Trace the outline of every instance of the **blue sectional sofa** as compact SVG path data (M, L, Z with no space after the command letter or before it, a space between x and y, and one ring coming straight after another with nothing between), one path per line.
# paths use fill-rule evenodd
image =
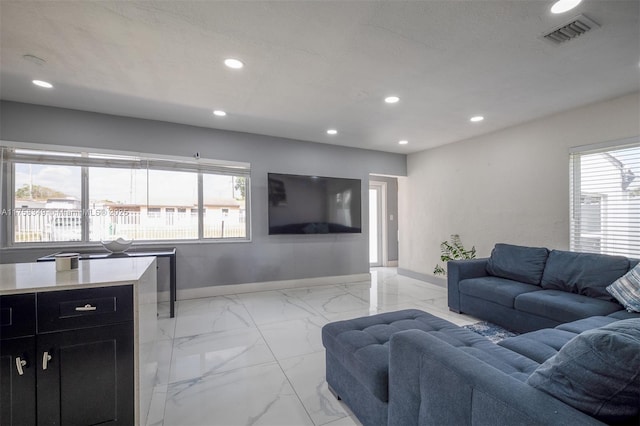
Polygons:
M608 317L594 317L549 329L529 333L505 340L497 345L479 337L461 333L454 339L443 339L436 334L413 330L396 333L391 337L390 348L388 426L444 425L579 425L583 426L611 424L640 425L640 319L618 320Z
M613 314L618 319L631 318L639 315L627 313L624 308L605 288L638 264L638 260L619 256L585 253L501 244L496 244L490 258L454 261L448 262L448 305L451 311L468 314L518 332L525 332L546 328L552 328L561 324L593 316L605 316Z
M473 332L419 310L406 310L330 323L323 327L322 337L326 352L326 377L330 390L346 403L364 425L592 425L615 424L640 425L640 314L639 275L636 260L623 257L589 254L498 244L488 259L449 262L449 306L451 310L468 313L525 334L504 340L497 345ZM615 280L617 294L627 292L621 303L637 312L629 312L609 293Z
M405 310L331 323L323 327L322 336L326 351L326 377L330 390L345 402L365 426L386 425L408 426L415 425L600 425L611 423L638 425L640 418L640 318L627 320L598 316L564 324L554 329L543 329L504 340L498 345L471 331L419 310ZM560 386L545 379L561 375ZM601 340L589 339L589 333ZM584 342L573 338L585 336ZM583 345L576 349L574 341ZM563 375L567 365L570 371ZM576 388L578 395L571 394Z
M330 390L347 404L362 423L366 425L386 425L390 389L389 384L389 342L392 335L400 331L415 330L440 333L466 331L452 323L419 310L410 309L335 322L325 325L322 330L322 338L326 351L326 379Z

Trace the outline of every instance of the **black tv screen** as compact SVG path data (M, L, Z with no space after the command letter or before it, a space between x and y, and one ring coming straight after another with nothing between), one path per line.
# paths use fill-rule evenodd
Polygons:
M268 205L269 235L286 234L320 234L343 233L361 233L361 180L355 179L268 173Z

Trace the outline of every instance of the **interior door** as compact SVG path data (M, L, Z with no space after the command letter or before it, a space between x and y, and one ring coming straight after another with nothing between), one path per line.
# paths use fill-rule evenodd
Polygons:
M384 266L386 262L384 250L385 239L384 230L384 222L385 214L384 210L385 202L385 182L379 182L371 181L369 188L369 254L370 266L374 267L379 266Z

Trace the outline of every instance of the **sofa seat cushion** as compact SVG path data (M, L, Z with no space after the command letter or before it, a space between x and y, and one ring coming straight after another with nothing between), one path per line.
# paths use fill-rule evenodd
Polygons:
M503 372L504 373L524 382L538 367L540 363L534 361L519 354L496 345L484 337L464 328L459 328L454 330L446 329L439 331L428 332L432 335L468 354Z
M459 282L459 289L460 293L486 300L491 301L510 308L514 308L514 301L516 297L522 294L530 292L536 292L542 290L539 286L497 277L491 276L487 277L483 277L466 279Z
M524 356L540 364L553 356L569 341L577 335L577 333L555 329L542 329L506 339L498 343L501 346Z
M410 309L335 322L325 325L322 330L322 341L327 351L349 371L365 387L377 398L383 402L388 402L389 340L394 333L404 330L415 329L426 331L439 331L460 329L454 324L419 310Z
M527 247L500 243L495 245L490 257L487 262L486 270L490 275L536 285L540 284L548 254L548 248Z
M629 312L625 310L621 310L608 315L607 316L609 317L618 320L640 318L640 313L633 312Z
M575 321L562 324L554 328L563 330L579 334L585 331L601 327L612 323L618 320L609 316L594 316Z
M541 285L544 289L565 291L609 301L616 301L606 290L606 287L622 276L626 274L629 269L629 259L625 257L587 253L581 253L557 250L552 250L548 257L542 279Z
M549 359L536 370L527 381L528 384L603 422L612 423L638 424L640 416L640 318L614 322L603 327L583 332L570 341L553 357Z
M553 329L542 329L502 340L499 345L525 356L539 363L543 363L548 359L556 354L565 344L577 335L585 331L601 327L617 321L616 319L604 316L595 316L559 325Z
M592 316L604 316L620 310L620 305L616 303L576 294L555 290L544 290L540 291L527 293L517 296L514 305L515 309L525 312L548 318L562 323L569 322Z

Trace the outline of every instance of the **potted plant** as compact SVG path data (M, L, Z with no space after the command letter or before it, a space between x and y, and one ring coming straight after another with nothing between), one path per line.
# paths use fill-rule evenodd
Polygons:
M451 260L472 259L476 258L476 250L474 245L470 250L465 249L458 234L452 234L449 241L444 241L440 244L441 254L440 259L445 263ZM433 270L434 275L446 275L446 269L438 264L437 264Z

